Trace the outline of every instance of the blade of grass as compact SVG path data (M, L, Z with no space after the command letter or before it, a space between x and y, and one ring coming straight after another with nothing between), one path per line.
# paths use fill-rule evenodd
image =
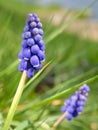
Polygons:
M15 68L18 64L20 62L17 60L15 61L9 66L0 72L0 77L1 77L6 74L11 74L11 73Z
M84 84L86 83L87 84L94 81L94 80L98 79L98 75L97 75L93 77L80 83L81 84L76 85L73 87L63 91L64 92L61 92L55 95L50 97L51 98L48 98L43 101L39 103L34 105L34 107L41 106L47 104L52 101L56 99L60 98L67 94L69 94L69 93L74 91Z
M25 88L29 86L40 74L44 71L44 69L48 67L54 60L49 61L37 74L36 72L36 74L33 78L29 80L25 86Z

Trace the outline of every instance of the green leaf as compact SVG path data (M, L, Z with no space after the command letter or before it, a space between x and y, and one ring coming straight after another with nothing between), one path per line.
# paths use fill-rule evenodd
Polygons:
M29 86L41 73L54 61L52 60L50 61L37 73L36 74L35 76L26 83L25 88Z
M34 105L34 107L36 107L44 105L49 103L54 100L62 97L76 90L81 86L84 84L87 84L94 81L94 80L98 79L98 75L97 75L93 77L85 81L84 81L81 83L77 85L76 85L73 87L63 91L63 92L58 93L53 96L51 96L51 97L46 99L43 101L39 103Z
M18 125L17 128L13 129L16 130L23 130L28 127L29 124L28 121L24 121Z
M17 59L16 61L15 61L9 66L0 72L0 77L1 77L6 74L11 74L13 71L13 69L14 71L19 62Z

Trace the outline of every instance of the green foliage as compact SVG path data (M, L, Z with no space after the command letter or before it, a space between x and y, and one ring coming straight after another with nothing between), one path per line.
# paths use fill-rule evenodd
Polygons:
M62 105L64 100L68 97L80 86L84 83L86 83L91 87L91 91L86 105L83 113L77 118L70 122L64 120L57 129L59 130L63 129L72 130L79 130L77 129L84 130L92 130L92 126L94 123L97 127L96 130L98 129L98 116L97 118L98 112L98 107L97 103L98 95L98 57L97 59L98 53L98 43L92 40L92 41L88 39L84 39L74 34L69 33L64 30L70 26L77 18L85 12L85 11L79 13L69 21L65 25L65 23L56 27L51 24L52 19L50 19L50 22L43 19L42 20L43 25L45 34L44 38L46 42L46 65L40 72L36 74L35 80L33 79L29 80L27 83L16 112L10 129L13 130L33 130L31 129L38 130L48 130L53 124L61 115L60 109ZM2 18L0 21L0 81L0 109L2 116L0 113L0 128L4 117L5 119L13 97L17 87L21 75L17 68L18 64L17 56L20 49L21 43L21 33L22 33L26 18L28 12L37 12L40 16L40 13L44 15L45 10L34 6L34 5L27 4L11 1L10 2L6 1L6 3L2 0L0 2L0 17ZM56 106L53 101L57 101L58 105ZM47 64L47 63L53 59L51 63ZM50 7L47 12L51 11ZM59 99L59 103L58 102L57 98Z

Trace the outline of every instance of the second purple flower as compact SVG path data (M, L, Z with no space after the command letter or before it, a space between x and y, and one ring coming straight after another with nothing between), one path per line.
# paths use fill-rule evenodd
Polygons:
M67 115L66 116L67 121L68 120L72 120L72 118L76 117L82 112L87 99L87 97L89 93L90 89L88 85L86 84L85 84L79 88L79 90L74 93L69 99L65 100L64 106L61 108L61 111L65 113L65 111Z

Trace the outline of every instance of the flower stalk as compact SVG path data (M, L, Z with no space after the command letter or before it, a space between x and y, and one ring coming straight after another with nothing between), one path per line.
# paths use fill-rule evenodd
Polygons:
M65 112L54 124L52 130L55 130L58 126L65 118L67 113Z
M21 97L22 93L24 89L25 83L27 78L26 71L23 72L23 73L20 81L16 92L14 97L10 108L5 122L4 126L2 130L8 130L14 115L18 104Z

